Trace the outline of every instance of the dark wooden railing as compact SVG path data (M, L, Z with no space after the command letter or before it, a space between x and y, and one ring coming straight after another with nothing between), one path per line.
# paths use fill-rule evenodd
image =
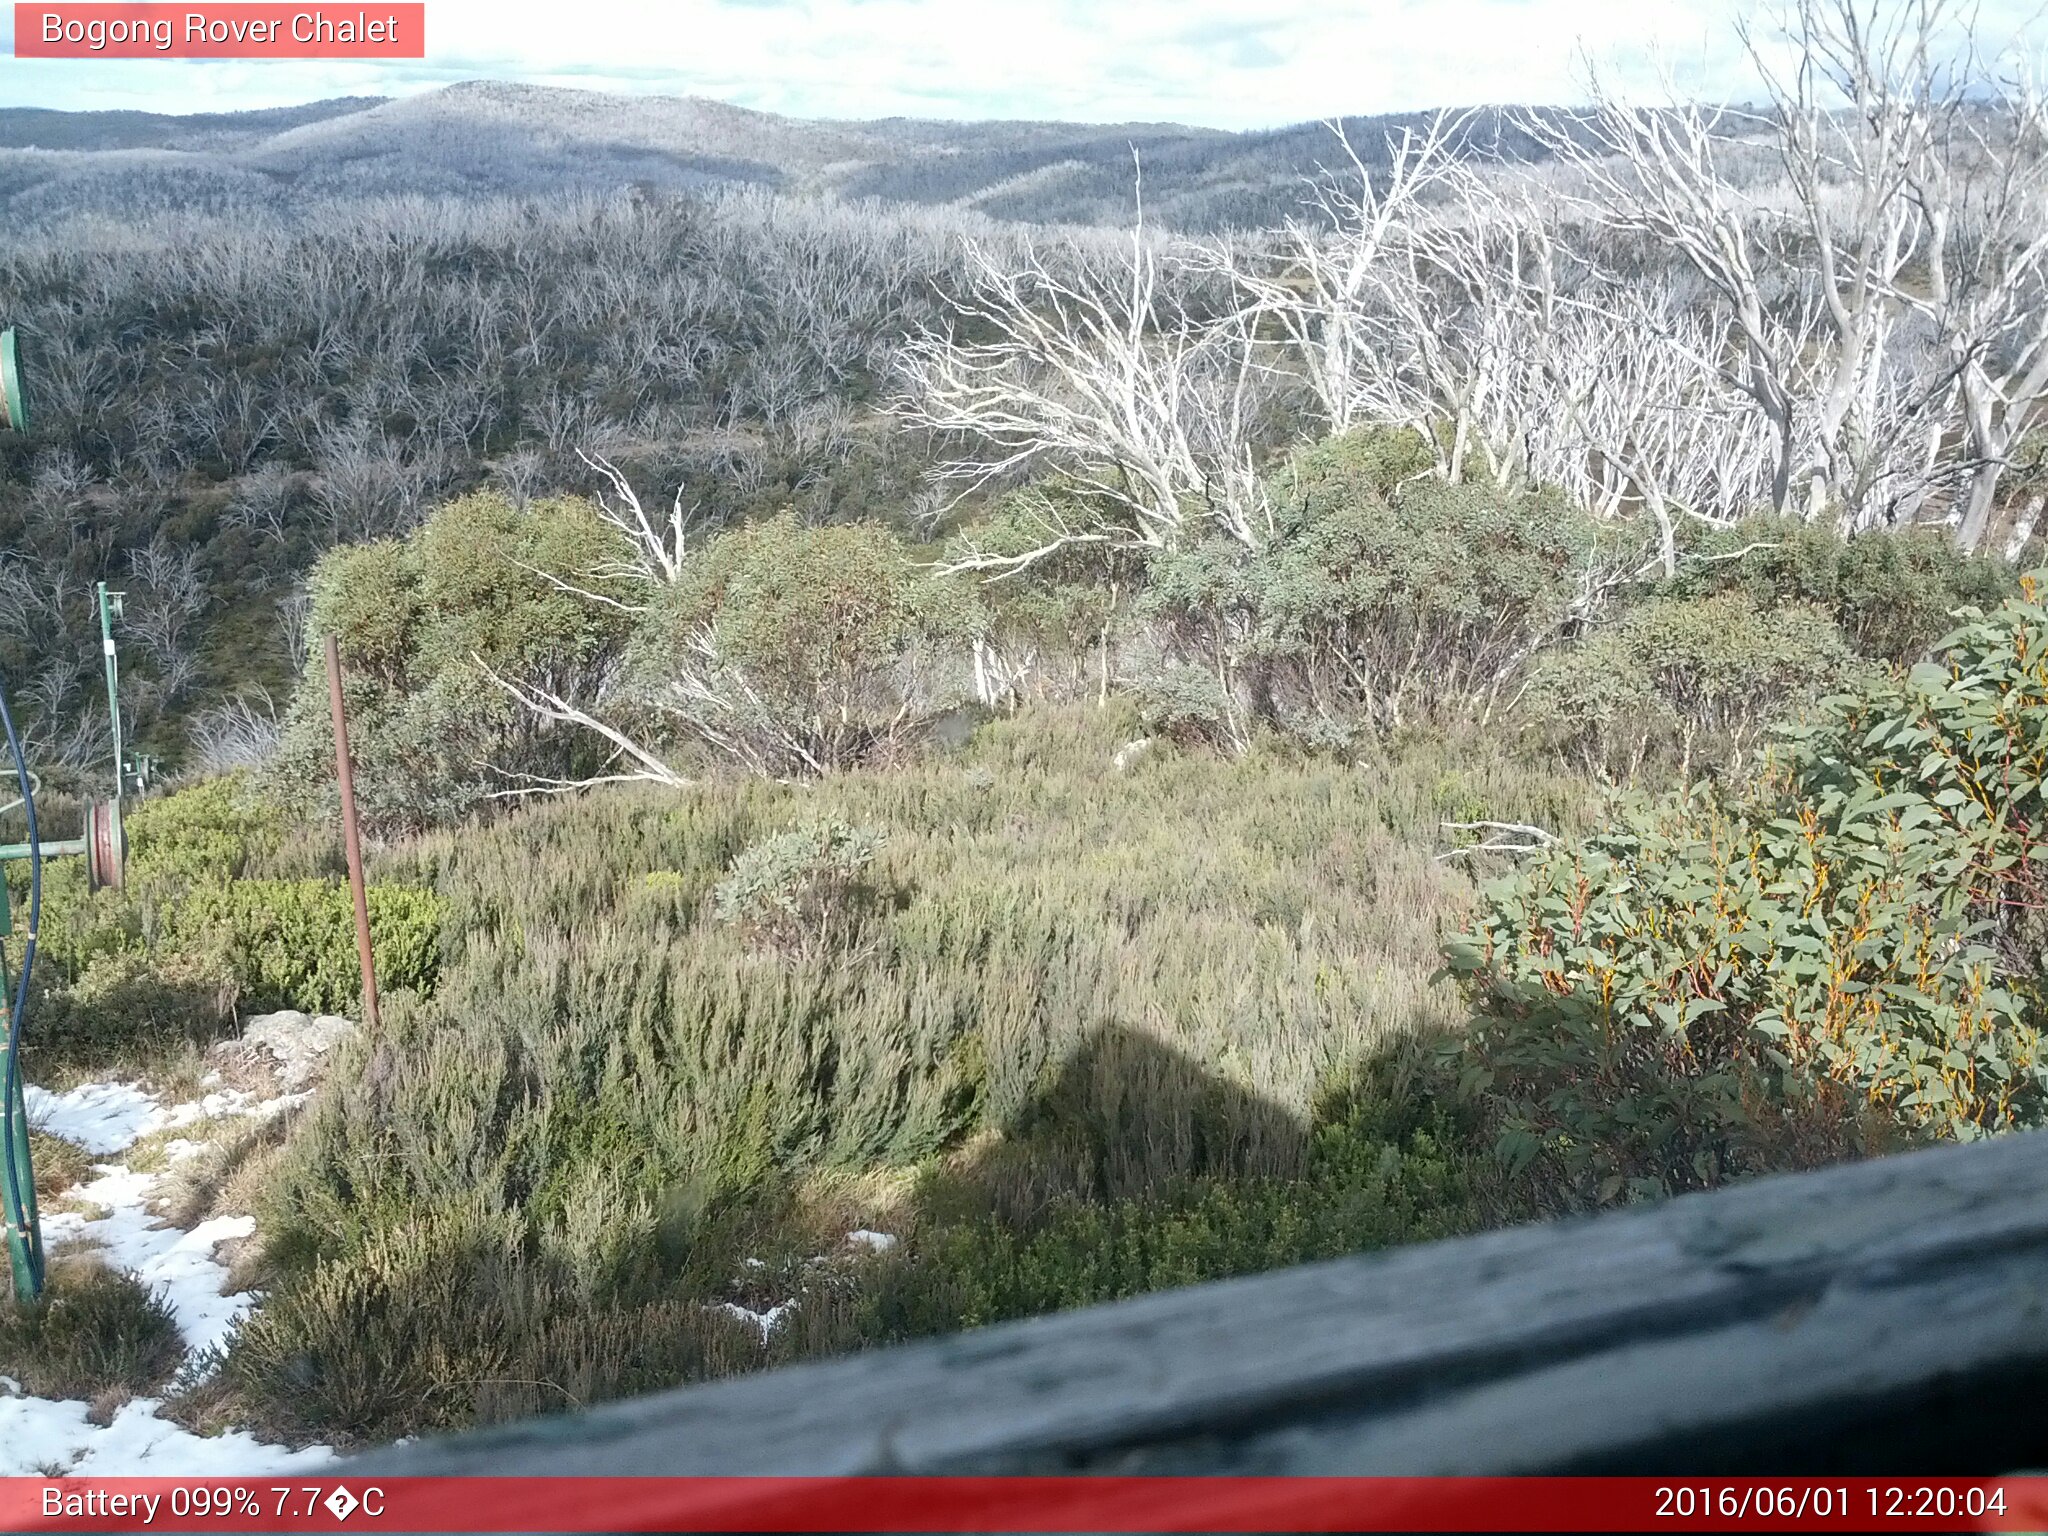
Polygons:
M1991 1473L2048 1465L2048 1134L2031 1134L1771 1179L1647 1208L1322 1263L681 1390L364 1457L361 1468L388 1473L787 1474L1142 1472L1465 1474L1588 1472Z

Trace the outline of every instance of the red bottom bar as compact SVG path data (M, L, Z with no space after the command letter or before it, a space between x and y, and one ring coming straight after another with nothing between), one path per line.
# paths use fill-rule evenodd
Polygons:
M56 1532L210 1531L259 1532L1194 1532L1640 1532L1665 1530L2048 1531L2048 1476L1979 1479L1054 1477L704 1478L291 1478L277 1475L235 1479L111 1478L0 1478L0 1530Z

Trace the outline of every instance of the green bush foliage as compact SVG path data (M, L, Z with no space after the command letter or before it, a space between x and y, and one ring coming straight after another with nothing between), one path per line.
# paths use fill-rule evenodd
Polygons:
M164 937L172 943L208 944L226 955L244 1012L293 1007L314 1011L353 1013L362 999L352 900L346 886L331 882L245 879L193 890L179 913L175 929ZM439 960L444 903L430 890L374 885L366 893L379 989L432 991Z
M879 898L866 876L884 840L880 834L828 819L781 833L750 846L734 860L728 875L711 889L714 913L749 939L793 956L812 956L854 945Z
M602 1272L603 1233L583 1232L590 1246L579 1246L564 1232L536 1245L516 1213L444 1212L378 1226L346 1259L322 1264L248 1318L225 1358L222 1384L259 1408L274 1433L355 1443L414 1431L520 1419L756 1367L763 1353L755 1325L710 1308L679 1284L665 1297L625 1301Z
M2048 616L2029 582L2026 595L1968 621L1910 673L1834 699L1780 743L1772 775L1750 794L1723 802L1701 791L1637 807L1618 827L1539 858L1487 891L1476 929L1450 945L1449 962L1477 997L1476 1074L1499 1102L1503 1150L1517 1165L1541 1164L1560 1189L1583 1201L1714 1184L1731 1176L1840 1155L1902 1135L1965 1138L2042 1121L2048 1076L2041 1045L2043 778L2048 776Z
M1663 595L1694 598L1739 592L1761 611L1784 605L1806 605L1830 614L1857 655L1906 664L1918 660L1953 627L1952 616L1965 607L1990 608L2018 590L2018 575L2010 565L1993 557L1960 553L1946 530L1931 527L1873 531L1844 538L1823 525L1761 518L1705 533L1688 547L1677 579L1663 584Z
M1132 691L1145 727L1179 744L1219 747L1241 744L1248 724L1232 700L1227 671L1221 675L1188 663L1170 661L1137 680Z
M806 526L785 514L718 535L685 565L681 579L654 595L626 653L630 685L645 707L676 723L717 755L773 776L817 774L869 762L917 734L965 693L960 654L977 623L969 586L919 567L902 541L877 524Z
M1134 599L1144 581L1144 561L1137 553L1099 544L1071 544L1035 558L1022 570L982 580L974 586L976 638L995 662L1026 668L1020 697L1012 701L1062 701L1098 693L1136 631ZM947 560L1019 558L1045 548L1058 526L1083 526L1101 510L1088 505L1088 495L1053 483L1012 494L947 545Z
M27 1393L39 1397L92 1400L107 1392L142 1393L168 1379L185 1352L173 1312L161 1295L144 1287L133 1275L109 1268L90 1256L56 1258L50 1265L44 1297L32 1304L0 1299L0 1360Z
M1527 660L1573 622L1586 574L1601 557L1594 523L1547 493L1506 494L1482 483L1451 485L1417 472L1426 451L1403 435L1367 429L1302 450L1276 473L1271 490L1280 525L1266 545L1250 553L1214 541L1155 560L1144 607L1166 625L1180 656L1229 681L1242 716L1325 737L1355 729L1452 720L1480 713L1516 679Z
M929 1178L922 1197L932 1211L901 1255L880 1268L862 1301L862 1332L885 1340L913 1337L1125 1298L1154 1290L1471 1231L1484 1221L1461 1123L1434 1104L1366 1099L1320 1113L1308 1133L1299 1177L1186 1178L1147 1197L1099 1201L1061 1192L1023 1212L1003 1208L984 1187L951 1171Z
M677 580L662 583L635 567L622 535L588 503L569 499L514 506L502 496L481 492L441 507L410 537L332 550L314 571L312 629L339 638L361 816L373 834L391 837L454 823L517 788L600 775L612 767L616 744L584 724L548 718L521 703L505 684L562 699L685 768L725 762L774 776L815 774L875 760L912 741L964 695L966 642L981 621L968 584L933 576L895 535L876 524L806 526L787 513L716 534L690 553ZM325 671L314 655L295 694L281 750L264 777L267 793L299 816L322 812L333 799L332 739Z
M284 1007L347 1013L359 1004L360 981L350 896L334 878L275 878L257 873L280 863L288 842L281 814L235 775L134 805L128 813L128 878L121 889L90 892L76 859L47 864L38 972L42 982L28 1043L43 1068L61 1059L77 1068L98 1065L141 1047L202 1036L242 1012ZM367 896L380 981L388 990L432 991L438 971L445 903L427 888L372 883Z
M613 1395L1480 1225L1510 1212L1645 1196L1933 1137L1978 1135L2042 1117L2035 816L2048 718L2036 613L2011 604L1953 636L1942 671L1891 679L1877 663L1925 648L1935 615L1995 576L1904 542L1709 535L1669 583L1639 573L1636 530L1598 528L1553 496L1437 482L1421 438L1366 431L1295 454L1271 481L1279 526L1259 549L1212 541L1150 554L1069 547L995 584L945 577L882 527L769 517L696 544L674 583L616 580L617 547L580 504L456 503L406 539L339 553L322 566L316 621L342 634L385 833L417 833L382 858L379 951L406 977L376 1034L355 1039L266 1172L266 1307L243 1328L220 1377L245 1419L344 1444L583 1405ZM329 1008L354 985L345 900L276 821L245 847L195 813L143 912L69 936L82 990L162 982L168 955L244 994ZM453 832L504 775L600 772L607 744L524 718L484 669L571 697L684 770L737 764L738 778L560 799ZM1555 829L1564 839L1485 893L1440 855L1441 822L1495 819ZM1464 1105L1382 1066L1468 1022L1437 970L1450 932L1449 963L1479 1015L1442 1053L1480 1093ZM305 812L325 789L325 699L309 672L281 766ZM1592 769L1710 779L1590 834ZM982 554L1035 550L1057 485L1009 499L971 535ZM1011 709L929 757L906 751L969 695ZM771 1339L720 1304L802 1298ZM1492 1138L1526 1180L1506 1193L1475 1148ZM846 1255L852 1225L900 1234L889 1253ZM1110 707L1047 709L1030 698L1111 691ZM1752 772L1765 722L1807 712ZM1547 754L1502 726L1517 695ZM1161 736L1134 771L1118 751L1139 728Z
M563 775L592 768L598 760L592 739L579 732L548 728L493 681L491 673L568 695L593 688L615 661L630 616L621 608L564 590L567 585L635 600L640 594L610 577L625 551L623 537L588 503L570 498L515 506L499 493L479 492L442 506L409 538L338 547L323 557L312 574L312 633L336 635L343 664L359 812L373 833L400 833L457 819L522 774ZM326 811L333 800L333 742L324 662L316 647L293 696L281 750L265 775L265 790L278 804L302 816Z
M532 806L491 828L425 839L388 872L448 900L448 947L434 999L388 1009L381 1038L356 1042L297 1126L260 1219L276 1271L233 1369L255 1422L315 1414L305 1433L385 1436L558 1406L650 1381L620 1362L642 1355L672 1381L873 1341L1051 1297L1106 1294L1461 1222L1444 1152L1386 1133L1414 1163L1368 1177L1315 1150L1327 1083L1414 1031L1453 1024L1457 998L1429 982L1442 932L1469 897L1465 875L1433 859L1436 820L1475 801L1561 826L1581 815L1580 787L1484 749L1419 747L1370 771L1256 751L1242 760L1162 749L1140 774L1116 773L1109 760L1135 723L1116 707L1023 713L987 725L957 755L789 785L751 779L672 794L617 792ZM714 892L749 850L818 823L882 834L857 878L883 892L855 946L769 954L718 915ZM823 1289L767 1351L702 1309L730 1296L744 1258L827 1252L859 1218L811 1227L776 1212L809 1189L891 1175L915 1179L934 1212L890 1215L909 1273L881 1265ZM947 1230L1042 1204L1066 1215L966 1276L976 1244ZM1094 1243L1090 1205L1113 1207L1125 1254L1107 1269L1069 1246ZM422 1394L410 1367L381 1383L371 1365L405 1356L448 1387Z
M1832 619L1818 609L1794 603L1761 610L1740 590L1701 598L1652 598L1581 641L1552 651L1534 668L1524 699L1525 711L1542 741L1602 777L1628 780L1647 765L1688 779L1698 772L1739 766L1771 723L1877 670L1854 656Z

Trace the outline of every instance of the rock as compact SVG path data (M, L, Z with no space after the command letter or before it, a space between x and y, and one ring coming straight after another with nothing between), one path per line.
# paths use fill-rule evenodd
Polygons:
M1135 763L1150 752L1155 744L1155 738L1138 738L1124 745L1112 756L1112 767L1119 772L1126 771Z
M266 1079L282 1092L295 1093L312 1088L324 1075L327 1063L335 1047L358 1032L359 1026L349 1019L332 1015L310 1015L298 1010L283 1010L247 1020L241 1037L216 1043L211 1052L227 1071L237 1076Z
M894 1248L898 1242L898 1238L891 1234L864 1229L860 1229L848 1233L845 1240L849 1245L864 1248L872 1252L886 1252Z

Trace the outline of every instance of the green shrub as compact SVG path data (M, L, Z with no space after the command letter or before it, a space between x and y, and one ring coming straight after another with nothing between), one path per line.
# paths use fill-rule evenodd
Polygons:
M1948 530L1931 527L1872 531L1845 538L1822 525L1762 518L1707 532L1689 548L1677 579L1663 585L1666 595L1688 598L1740 592L1761 610L1789 603L1817 608L1831 615L1857 654L1900 664L1918 660L1952 628L1952 616L1965 607L1991 607L2017 591L2017 572L2001 559L1959 552Z
M1626 780L1647 764L1674 771L1682 780L1703 769L1719 770L1741 764L1768 724L1874 671L1854 657L1832 620L1815 608L1789 604L1761 611L1740 591L1695 599L1654 599L1628 610L1617 621L1550 654L1533 670L1524 707L1540 739L1602 776Z
M734 861L729 874L712 889L713 909L720 920L733 925L748 939L794 956L814 956L853 946L878 900L866 878L883 840L881 834L829 820L807 825L752 845Z
M1244 728L1222 678L1187 663L1169 662L1134 684L1133 693L1146 728L1181 744L1220 747L1241 743Z
M746 1209L703 1199L701 1188L661 1203L624 1197L618 1177L590 1168L563 1220L534 1227L511 1212L397 1210L348 1249L320 1254L245 1325L227 1361L225 1379L276 1431L348 1442L565 1410L597 1399L1317 1258L1469 1231L1486 1219L1463 1124L1431 1094L1362 1084L1320 1107L1295 1176L1220 1174L1180 1177L1147 1193L1094 1201L1075 1188L1028 1192L1030 1148L1012 1142L929 1163L889 1224L903 1239L887 1256L845 1255L846 1217L806 1209L783 1188L769 1187ZM768 1341L717 1303L738 1293L758 1308L795 1296L794 1312Z
M223 1368L224 1384L260 1409L272 1433L353 1444L575 1409L605 1398L651 1391L759 1364L759 1336L754 1326L683 1296L629 1302L591 1286L571 1256L532 1251L515 1218L472 1215L405 1219L377 1231L348 1255L327 1259L252 1315L239 1332Z
M244 1012L295 1006L309 1011L352 1012L360 1002L361 985L352 899L345 885L316 881L243 880L194 890L181 914L172 941L207 945L230 966ZM446 904L432 892L416 888L378 885L366 891L379 990L433 991L438 969Z
M1131 1297L1156 1290L1475 1230L1483 1221L1459 1125L1435 1106L1402 1105L1414 1125L1391 1130L1384 1102L1354 1103L1318 1123L1309 1135L1301 1174L1291 1179L1231 1176L1183 1180L1144 1197L1099 1201L1064 1192L1037 1202L1028 1213L960 1210L962 1176L956 1169L928 1176L922 1199L936 1210L891 1262L879 1267L860 1303L862 1336L891 1341Z
M1008 702L1068 700L1098 693L1136 629L1134 599L1144 580L1144 561L1138 553L1103 544L1064 545L1016 570L981 579L973 585L975 636L987 652L985 664L1023 668L1019 695ZM947 559L1020 557L1044 549L1057 525L1081 526L1100 513L1083 493L1053 483L1004 497L984 518L949 542Z
M0 1360L28 1394L41 1397L89 1400L109 1391L144 1392L164 1381L179 1363L184 1349L173 1313L161 1295L145 1288L133 1275L111 1269L90 1256L57 1257L50 1264L44 1296L33 1304L0 1299Z
M631 687L648 710L675 724L716 755L772 776L816 774L868 762L910 738L965 695L958 653L976 624L968 587L920 568L900 540L878 525L806 526L785 514L719 535L685 565L682 578L656 596L627 653Z
M232 1021L239 992L237 979L217 955L174 955L152 958L136 950L97 955L74 981L51 985L49 976L32 1006L24 1050L37 1070L57 1061L77 1071L119 1066L132 1071L152 1050L203 1041Z
M31 1129L29 1136L37 1199L46 1207L59 1196L91 1178L95 1158L75 1143Z
M459 821L508 789L599 776L614 766L616 739L522 704L512 687L563 700L657 755L686 751L773 775L814 774L873 760L909 743L965 694L965 645L983 622L968 586L923 569L900 540L877 524L807 527L788 513L722 533L692 552L673 582L637 569L621 534L587 503L558 500L515 509L500 496L481 492L441 507L409 538L337 549L313 573L313 629L339 639L360 813L373 835L403 834ZM330 813L333 778L327 686L319 657L310 659L264 785L279 805L303 817Z
M130 849L126 882L120 889L89 892L79 860L47 865L38 970L41 981L29 1043L44 1065L59 1057L74 1066L96 1068L150 1046L201 1038L240 1012L292 1006L317 1011L350 1011L360 999L351 896L339 880L258 878L252 873L276 858L284 839L282 817L235 775L140 803L127 814ZM368 897L380 981L387 989L432 992L438 970L445 903L426 888L371 884Z
M255 799L241 775L230 775L128 806L124 812L128 843L126 879L120 890L90 893L82 860L67 859L46 864L43 873L43 911L39 942L39 966L66 979L80 978L95 960L145 950L177 925L179 910L194 888L225 883L243 875L278 846L282 822L276 811ZM10 869L18 906L26 903L25 873Z
M1574 620L1586 572L1602 557L1594 523L1548 493L1507 494L1480 484L1451 485L1426 476L1395 476L1419 451L1367 430L1321 443L1298 454L1275 475L1271 491L1280 524L1268 543L1251 553L1214 541L1163 556L1153 562L1143 607L1164 625L1180 658L1228 681L1238 715L1328 739L1352 726L1381 728L1479 715L1516 680L1527 659Z
M565 586L614 595L628 608L646 597L642 586L614 577L625 551L623 537L587 502L567 498L515 507L500 494L477 493L443 505L410 538L335 548L322 558L312 574L312 632L336 635L342 660L359 810L372 833L400 833L457 819L522 774L565 775L594 769L603 757L582 733L553 729L520 707L489 675L572 695L591 689L614 663L630 618L626 608L585 597ZM280 751L265 773L264 788L277 804L302 816L333 813L333 743L323 658L315 649L293 696Z
M1481 1014L1474 1026L1475 1080L1488 1086L1503 1118L1502 1149L1515 1163L1540 1165L1581 1200L1713 1184L1731 1176L1837 1156L1902 1135L1966 1138L2042 1121L2048 1080L2040 1039L2042 780L2048 776L2048 613L2029 595L1969 621L1942 644L1939 661L1834 700L1782 742L1773 774L1748 796L1723 804L1701 791L1639 808L1614 829L1537 859L1487 891L1476 929L1450 945L1449 967L1470 984Z
M306 1432L400 1433L569 1403L562 1392L504 1384L550 1380L578 1398L632 1388L635 1349L677 1381L944 1325L950 1293L982 1312L1052 1294L1091 1294L1090 1260L1029 1241L1031 1210L1061 1211L1072 1243L1092 1241L1082 1205L1114 1206L1127 1239L1124 1288L1398 1236L1465 1220L1458 1181L1403 1131L1364 1130L1350 1171L1314 1150L1329 1081L1414 1031L1455 1022L1456 996L1429 983L1442 927L1470 896L1465 875L1433 858L1443 808L1473 799L1509 817L1573 826L1583 786L1475 743L1390 747L1372 772L1254 746L1244 758L1166 752L1137 775L1108 766L1135 723L1125 704L992 720L957 755L789 784L750 779L674 792L614 791L532 805L486 828L423 838L386 870L447 900L446 951L433 999L394 1003L379 1040L358 1040L296 1123L262 1207L270 1301L246 1337L246 1421L307 1414ZM923 1252L919 1210L812 1218L783 1209L801 1196L837 1209L872 1180L930 1207L932 1295L870 1305L887 1266L825 1284L769 1346L730 1357L703 1308L731 1296L745 1258L826 1253L856 1224L903 1232L905 1261ZM887 836L852 877L883 892L853 943L804 954L761 953L713 897L750 849L820 822ZM999 1221L1053 1282L958 1274L974 1246L947 1229ZM370 1365L411 1350L457 1388L420 1398L406 1369L376 1379ZM1381 1142L1400 1142L1403 1171L1378 1175Z

